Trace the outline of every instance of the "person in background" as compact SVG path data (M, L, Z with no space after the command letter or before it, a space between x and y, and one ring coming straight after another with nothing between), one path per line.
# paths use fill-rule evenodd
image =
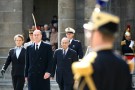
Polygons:
M53 25L58 24L58 17L55 15L54 15L51 21L52 26L56 27Z
M70 41L69 49L70 48L76 51L79 58L80 59L84 58L83 57L83 53L82 46L80 41L74 39L75 30L72 28L69 27L65 29L66 35L67 37Z
M134 53L133 55L134 51L133 46L134 45L134 41L132 40L131 39L131 35L129 31L126 31L125 34L125 40L121 41L122 53L125 57L127 60L132 60L132 58L134 57Z
M52 27L51 29L50 42L51 46L52 44L52 49L54 52L57 48L58 46L58 33L55 27Z
M29 31L29 35L30 41L26 43L24 43L24 48L27 48L29 45L34 44L33 35L34 30L30 29Z
M46 23L44 26L44 31L42 33L42 40L46 42L50 42L50 37L51 31L49 29L48 25Z
M35 30L33 33L34 44L31 44L31 45L27 47L26 52L26 60L25 77L26 81L28 81L28 90L50 90L50 77L52 70L52 50L51 45L45 43L41 40L42 38L42 34L40 30Z
M76 61L78 61L78 57L76 51L75 51L72 49L68 47L70 43L69 44L69 39L65 37L63 39L62 37L61 43L61 47L63 47L58 49L54 52L53 61L54 61L53 72L51 76L54 77L55 72L56 70L56 80L59 86L60 90L73 90L73 83L74 85L73 74L71 68L72 63ZM57 70L56 68L57 66Z
M24 76L25 62L25 48L23 46L24 39L23 35L19 34L18 34L14 36L14 40L16 45L15 48L10 49L8 56L5 63L2 68L1 71L2 75L3 75L10 64L11 62L12 64L12 69L11 74L12 78L12 82L14 90L23 90L25 80Z

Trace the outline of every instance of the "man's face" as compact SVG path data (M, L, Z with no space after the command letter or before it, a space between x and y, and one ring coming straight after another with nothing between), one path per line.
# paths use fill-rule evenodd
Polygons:
M39 30L35 30L33 33L33 38L35 42L36 43L40 42L42 38L41 31Z
M87 30L85 30L85 42L86 46L88 46L95 47L97 42L98 42L98 41L100 37L98 34L98 31L96 30L91 31Z
M29 37L32 42L33 40L33 34L29 34Z
M69 45L69 39L65 38L64 37L61 41L61 46L63 49L67 49Z
M22 46L23 42L24 42L22 38L20 37L16 37L15 42L16 46L18 47Z
M68 39L72 39L74 36L74 34L72 33L66 33L66 35Z
M91 46L92 40L92 31L86 30L84 30L85 34L85 45L87 46Z
M126 41L127 40L131 40L131 36L125 36Z

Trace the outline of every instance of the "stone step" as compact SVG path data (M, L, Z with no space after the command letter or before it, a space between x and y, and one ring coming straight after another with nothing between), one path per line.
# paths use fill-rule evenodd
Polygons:
M12 83L11 79L9 80L10 79L4 80L4 78L1 82L0 80L0 90L13 90ZM55 80L51 80L51 90L59 90L59 89L58 85ZM27 85L25 83L24 90L27 90Z

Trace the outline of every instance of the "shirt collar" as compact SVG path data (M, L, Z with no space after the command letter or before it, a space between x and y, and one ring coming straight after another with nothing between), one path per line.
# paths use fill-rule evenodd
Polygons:
M67 54L68 49L68 47L65 51L66 51ZM64 48L63 51L64 52Z
M71 43L73 39L70 39L70 43Z
M38 49L40 47L41 41L37 44L36 44L35 42L35 47L36 49L36 45L38 45Z
M93 47L93 51L97 51L96 52L98 51L111 49L113 48L113 45L107 44L109 45L104 45L94 48Z
M40 46L41 42L41 41L37 44L35 42L35 46L36 45Z
M15 49L19 49L23 48L23 46L17 47L19 46L15 46Z

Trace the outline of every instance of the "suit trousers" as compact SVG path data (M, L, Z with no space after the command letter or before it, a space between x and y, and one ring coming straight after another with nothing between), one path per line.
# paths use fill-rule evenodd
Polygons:
M25 80L24 76L12 76L12 81L14 90L23 90Z
M61 82L58 83L60 90L73 90L73 84L65 83L64 84L64 80L62 78Z

